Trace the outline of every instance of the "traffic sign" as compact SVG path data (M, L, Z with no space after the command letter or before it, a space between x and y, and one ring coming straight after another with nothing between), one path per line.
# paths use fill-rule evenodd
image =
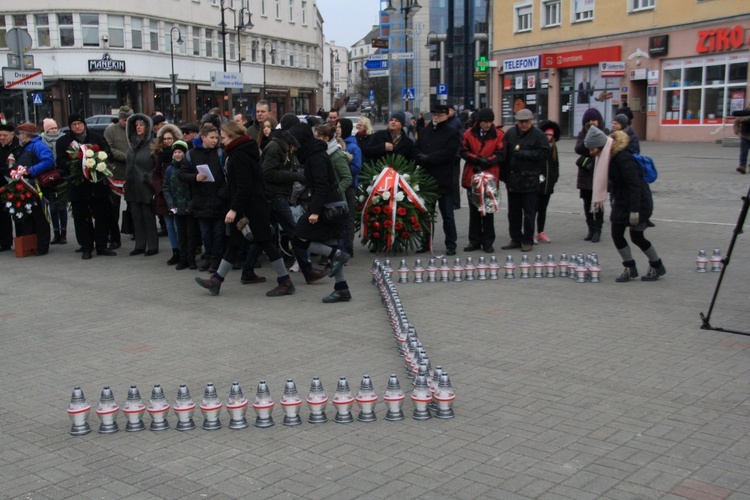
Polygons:
M389 71L390 70L387 69L383 70L371 70L368 72L368 76L372 78L375 77L385 77L389 76Z
M32 96L33 100L33 104L38 106L43 104L42 99L42 94L40 93L33 93Z
M411 101L415 100L415 89L413 88L406 88L402 89L402 100L409 101Z
M222 72L210 71L210 77L211 87L226 88L243 88L243 74L239 72Z
M406 52L404 53L395 53L394 55L395 59L414 59L414 53L410 52Z
M4 87L7 89L19 89L23 90L34 89L44 89L44 84L42 70L38 69L31 69L21 70L9 68L3 68L3 75Z
M377 38L373 38L371 42L371 46L375 48L388 48L390 42L386 39Z
M369 99L371 102L375 100L375 90L373 89L372 88L369 92Z
M437 95L442 95L447 96L448 94L448 85L446 84L442 84L438 83L437 86L436 91L437 89Z
M369 61L370 60L378 60L376 61L382 60L386 60L388 56L386 55L388 54L372 54L368 56Z
M367 69L373 70L380 69L387 69L388 67L388 61L386 60L369 60L364 62L364 67Z

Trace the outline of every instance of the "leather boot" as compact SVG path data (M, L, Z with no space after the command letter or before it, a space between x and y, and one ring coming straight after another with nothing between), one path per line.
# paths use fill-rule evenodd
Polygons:
M346 302L350 301L352 297L350 292L348 288L341 290L335 290L330 294L321 300L325 303L329 303Z
M178 271L186 269L189 267L188 259L186 258L180 258L180 260L176 266L175 269Z
M189 255L187 260L188 262L188 268L191 270L197 270L198 266L194 255Z
M171 258L167 261L167 265L175 265L179 263L180 261L180 254L179 250L177 250L173 249L173 253Z
M290 278L282 283L280 283L273 289L267 292L266 295L268 297L277 297L294 294L296 290L293 283Z
M200 286L206 289L213 295L219 295L220 289L222 282L218 279L212 274L209 279L205 279L198 277L195 278L195 282Z
M67 230L62 230L61 229L60 234L59 244L67 244Z
M594 243L596 243L600 241L601 235L601 233L598 229L591 234L590 242L591 241Z
M661 276L666 275L666 270L660 258L658 262L649 262L650 267L649 268L646 275L642 276L641 279L643 281L656 281Z
M615 281L620 283L624 282L628 282L638 277L638 272L636 266L635 261L631 260L623 263L624 268L620 276L617 277Z
M50 245L55 244L59 244L60 242L60 231L58 230L54 230L53 234L53 238L50 242Z

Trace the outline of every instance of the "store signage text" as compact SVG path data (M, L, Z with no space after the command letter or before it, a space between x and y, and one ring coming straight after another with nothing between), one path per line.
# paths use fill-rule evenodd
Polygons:
M588 49L559 53L542 55L542 63L544 68L558 68L575 67L597 65L602 61L619 61L621 58L621 46L615 46L592 49Z
M719 28L715 29L698 31L698 42L696 48L697 53L702 53L726 51L740 49L745 43L745 35L744 30L740 25L733 28Z
M503 61L503 72L510 72L530 70L536 70L540 68L540 55L535 55L535 56L507 59Z
M98 71L111 71L124 72L126 71L125 64L125 60L112 60L109 54L105 53L101 59L97 60L88 60L88 68L89 72Z

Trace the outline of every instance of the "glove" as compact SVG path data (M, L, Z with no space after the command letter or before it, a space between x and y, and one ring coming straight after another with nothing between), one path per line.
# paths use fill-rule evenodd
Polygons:
M629 216L629 222L630 226L634 226L638 225L639 221L639 213L637 212L631 212Z
M475 174L480 173L482 172L482 168L479 164L475 164L474 166L473 164L473 171Z
M426 166L429 162L429 158L428 155L421 153L417 155L417 157L416 161L418 165Z
M525 151L518 149L514 149L512 153L512 157L517 160L521 159L525 157Z
M302 183L303 185L306 181L304 174L304 171L300 170L295 172L294 173L295 177L294 181Z

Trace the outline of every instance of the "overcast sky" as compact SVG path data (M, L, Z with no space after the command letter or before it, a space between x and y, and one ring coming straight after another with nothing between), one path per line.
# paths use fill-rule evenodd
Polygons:
M376 0L317 0L317 5L324 21L323 29L326 41L334 40L337 45L349 47L368 34L372 26L378 24L378 10L380 2Z

